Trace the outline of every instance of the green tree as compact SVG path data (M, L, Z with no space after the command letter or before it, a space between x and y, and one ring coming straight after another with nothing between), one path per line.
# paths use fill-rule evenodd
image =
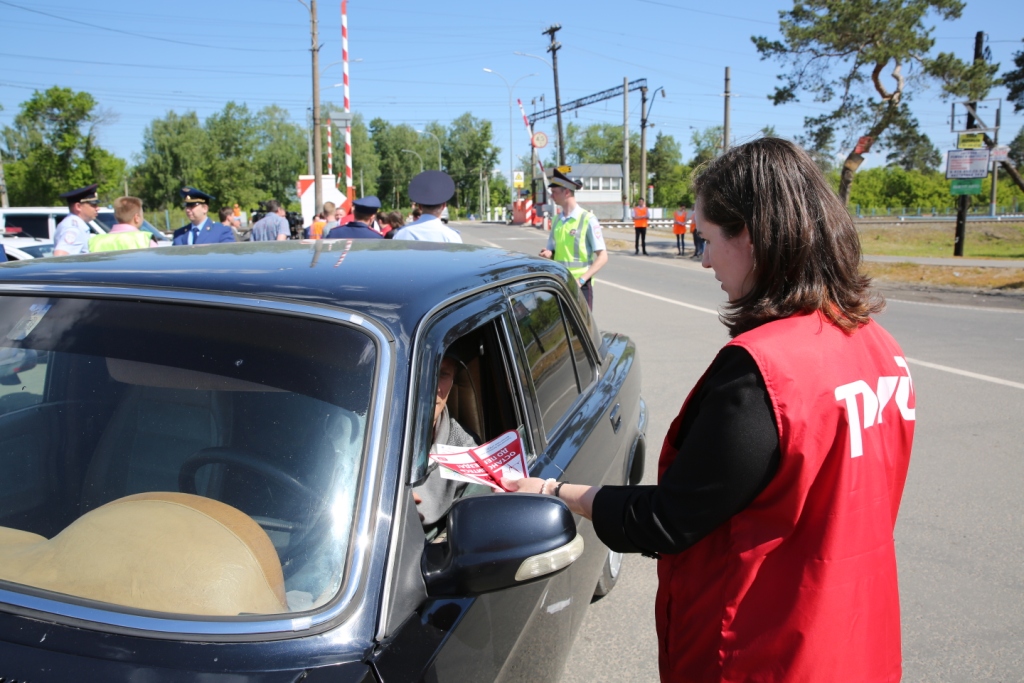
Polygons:
M691 143L694 149L694 156L688 165L695 167L716 157L722 151L724 132L724 127L718 125L707 127L702 130L695 130L691 135Z
M1002 74L1002 78L1003 84L1009 89L1008 101L1013 102L1015 112L1024 109L1024 49L1015 53L1014 58L1014 64L1017 68L1006 72Z
M196 112L187 112L182 115L169 111L163 118L152 121L143 132L142 149L134 169L132 184L147 207L164 209L180 203L180 188L187 185L206 189L205 161L210 153L206 132L201 125Z
M287 111L275 105L270 105L260 110L255 117L253 128L256 140L253 161L257 175L256 186L262 198L275 198L283 202L297 202L296 183L299 176L307 171L307 141L305 128L290 121Z
M490 121L476 118L467 112L451 122L441 138L444 148L442 158L446 170L454 179L456 186L456 194L453 204L458 207L477 208L480 177L481 172L488 175L496 167L501 149L492 144L493 128ZM501 182L496 178L491 180L492 193L496 185L500 187ZM433 143L432 139L426 136L425 140ZM508 186L508 178L503 183Z
M929 137L919 131L917 120L905 112L894 126L887 132L886 147L891 150L886 159L890 165L896 165L908 171L912 170L927 171L936 169L942 163L942 157L939 151L932 143Z
M58 195L70 189L98 182L101 200L110 201L119 194L126 174L126 162L96 144L96 129L107 118L98 110L96 101L88 92L76 92L69 88L54 86L43 92L35 91L29 99L21 104L12 126L5 126L2 132L6 179L10 201L15 205L49 205L59 202Z
M1008 157L1016 164L1018 168L1024 167L1024 125L1022 127L1014 139L1010 143Z
M690 191L690 168L682 163L682 154L680 145L673 136L659 132L655 139L654 145L648 153L648 169L651 175L650 181L654 188L654 205L665 207L677 207L681 202L692 206L693 197Z
M269 199L259 187L263 178L262 169L257 170L256 159L258 138L256 121L246 105L229 101L221 111L210 115L204 123L208 147L205 152L204 167L205 185L202 189L216 197L216 205L221 206L230 206L237 203L244 207L254 207L260 200ZM280 200L285 197L273 197Z
M378 195L378 182L381 175L381 162L370 136L369 130L362 115L358 113L354 115L351 128L352 146L353 181L357 194L368 195ZM344 159L344 130L340 129L335 139L339 141L337 155Z
M777 105L797 100L799 91L811 93L815 101L833 104L834 109L822 115L804 118L809 137L804 145L820 152L829 152L842 132L841 146L850 148L857 137L865 136L877 141L902 115L901 105L907 97L907 89L920 79L909 79L903 70L920 63L925 74L941 80L946 96L961 96L965 91L978 92L991 86L997 67L981 64L966 64L947 53L931 59L928 55L934 44L931 27L924 25L933 12L946 21L959 18L965 3L956 0L795 0L792 10L780 12L781 42L758 36L751 37L762 59L776 59L792 68L770 98ZM839 196L848 202L854 175L864 160L862 154L851 150L841 170ZM870 80L874 95L862 96L861 89ZM891 67L891 84L883 83L883 73Z
M370 121L369 130L375 151L380 161L380 175L378 179L378 195L384 205L399 208L410 205L407 190L410 181L421 169L420 161L415 155L402 150L409 150L423 156L423 152L418 149L420 137L411 126L404 124L395 125L378 117Z

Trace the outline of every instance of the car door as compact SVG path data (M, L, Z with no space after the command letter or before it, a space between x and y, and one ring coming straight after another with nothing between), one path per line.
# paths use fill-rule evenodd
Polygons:
M541 447L538 458L544 474L571 483L595 486L624 483L628 431L617 418L618 394L616 386L600 379L596 350L588 342L580 320L563 288L553 281L538 281L510 288L508 292L527 393L535 413L536 438ZM571 606L573 635L581 623L608 555L607 549L598 538L590 521L577 515L577 529L584 538L587 549L568 571L573 580Z
M390 620L405 622L387 637L389 644L374 664L383 682L428 679L442 681L557 681L570 648L572 584L567 571L547 579L476 597L425 599L410 617L392 613ZM541 463L536 457L533 418L521 381L523 376L517 362L513 332L507 327L511 318L503 291L499 287L448 308L428 322L413 361L414 408L411 453L420 454L429 449L434 391L440 360L448 348L460 347L463 359L474 349L481 349L494 374L505 380L479 383L486 391L484 412L495 406L508 405L517 423L483 424L481 438L488 441L510 427L519 428L534 476L555 476L558 472L551 463ZM419 570L418 557L402 558L414 554L396 547L397 561L394 580ZM399 538L407 539L419 532L421 547L426 540L415 516L406 515ZM410 486L423 468L413 463ZM475 495L507 495L475 490ZM390 600L396 605L402 597L395 595Z

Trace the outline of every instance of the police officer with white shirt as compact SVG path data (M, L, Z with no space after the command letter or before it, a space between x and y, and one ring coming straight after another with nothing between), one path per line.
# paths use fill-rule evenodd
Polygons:
M440 217L450 199L455 193L455 185L453 179L443 171L423 171L410 181L408 193L410 198L422 212L420 218L398 230L394 239L456 243L463 243L460 234L443 223Z
M88 244L90 232L88 222L95 219L98 213L98 206L97 183L58 195L68 203L69 214L57 225L54 235L54 256L85 254L89 253Z

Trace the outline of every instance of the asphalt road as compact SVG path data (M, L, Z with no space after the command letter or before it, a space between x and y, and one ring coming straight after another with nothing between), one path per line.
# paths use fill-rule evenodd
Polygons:
M910 360L917 400L916 438L911 467L896 531L903 619L904 682L1024 681L1024 412L1024 298L982 296L904 289L885 291L889 309L878 319L898 340ZM637 342L642 365L644 394L650 409L646 482L653 482L658 449L669 424L692 385L728 338L715 313L726 298L711 273L692 260L677 257L671 242L653 236L647 241L651 257L634 256L630 233L608 234L610 258L595 287L595 316L601 328L626 333ZM591 606L562 679L567 683L598 683L604 681L658 681L653 610L656 581L654 560L627 555L619 583L609 596ZM547 234L531 228L462 223L456 226L467 242L536 254L544 245Z

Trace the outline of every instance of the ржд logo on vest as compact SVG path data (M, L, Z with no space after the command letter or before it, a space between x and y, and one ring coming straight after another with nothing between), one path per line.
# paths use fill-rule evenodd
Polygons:
M863 413L863 429L868 429L883 423L883 410L895 395L895 403L903 420L914 421L916 410L908 406L913 389L910 372L905 359L900 356L894 356L895 363L906 371L905 376L878 376L875 390L863 379L837 387L834 393L837 401L844 401L850 430L850 456L854 458L863 455L863 448L860 409L857 396L861 396L864 408Z

